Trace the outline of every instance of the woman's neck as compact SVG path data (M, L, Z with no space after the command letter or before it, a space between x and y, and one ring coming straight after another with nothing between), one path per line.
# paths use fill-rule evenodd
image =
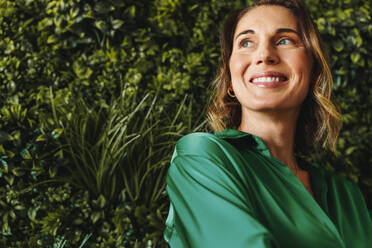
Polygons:
M287 165L292 171L297 170L298 167L297 162L294 156L294 141L299 110L291 110L273 113L265 112L266 113L245 110L247 111L243 111L241 124L238 129L245 132L255 135L261 138L270 151L271 155L275 157Z

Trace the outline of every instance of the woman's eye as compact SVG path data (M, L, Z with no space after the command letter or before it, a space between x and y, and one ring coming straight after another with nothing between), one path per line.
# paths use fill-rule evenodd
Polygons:
M241 43L241 47L251 47L253 44L251 41L247 40L243 40Z
M278 45L286 45L291 44L294 42L290 39L285 38L281 40L278 42Z

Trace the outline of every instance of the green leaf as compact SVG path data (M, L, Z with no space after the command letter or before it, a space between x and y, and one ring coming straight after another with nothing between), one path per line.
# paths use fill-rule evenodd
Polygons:
M340 52L344 49L344 45L343 42L342 42L338 40L332 43L333 44L333 48L338 52Z
M19 211L27 209L24 207L26 206L21 205L16 205L14 208Z
M84 223L86 221L82 220L84 219L78 218L74 220L73 219L73 224L76 225L80 225Z
M113 29L119 29L124 23L124 21L122 20L117 19L112 21L112 25Z
M319 31L323 31L324 30L326 25L326 21L325 18L321 17L322 18L319 18L316 20L317 26L319 30Z
M358 62L361 56L360 57L360 53L356 52L353 52L350 57L351 57L352 62L355 64Z
M106 204L106 200L104 196L101 194L98 198L96 202L99 208L104 208Z
M0 131L0 144L2 144L7 141L11 140L11 136L7 133L3 131Z
M36 139L36 141L46 141L47 139L46 135L44 134L39 135Z
M47 43L50 44L55 43L58 39L57 40L56 36L52 35L50 35L47 40Z
M362 36L358 36L353 40L353 44L357 46L358 47L362 46L363 42L363 41L361 37Z
M94 7L94 10L100 14L105 14L109 13L111 8L109 3L105 1L100 1L96 3Z
M24 175L25 173L25 172L21 167L17 167L13 169L12 172L15 176L19 177Z
M6 175L4 176L5 180L10 184L8 185L13 185L15 177L12 175Z
M91 216L92 217L90 217L93 223L96 223L101 217L101 212L97 211L94 211Z
M345 153L346 155L350 155L359 147L354 146L352 146L348 148Z
M129 12L132 17L135 17L136 13L136 7L133 5L128 8Z

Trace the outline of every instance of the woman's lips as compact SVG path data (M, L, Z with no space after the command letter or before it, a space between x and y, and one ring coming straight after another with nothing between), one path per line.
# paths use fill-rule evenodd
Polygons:
M283 85L287 83L288 79L285 75L279 72L269 71L265 71L267 72L256 73L258 74L253 75L249 81L253 84L259 87L269 87L267 88L277 87Z

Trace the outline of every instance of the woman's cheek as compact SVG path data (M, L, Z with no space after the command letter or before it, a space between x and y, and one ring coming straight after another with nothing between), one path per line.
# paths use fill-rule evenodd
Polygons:
M231 76L233 80L239 80L239 78L243 79L246 70L248 67L250 63L249 64L249 59L247 55L241 54L236 54L232 56L230 60L230 68Z

